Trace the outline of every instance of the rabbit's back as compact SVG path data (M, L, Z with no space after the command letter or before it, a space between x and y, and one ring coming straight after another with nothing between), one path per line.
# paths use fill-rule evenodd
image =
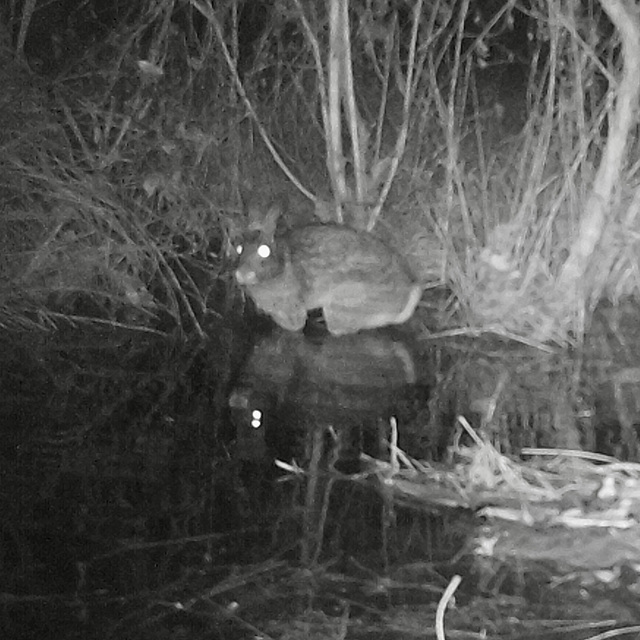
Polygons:
M318 224L295 229L288 233L285 239L294 270L305 276L309 281L339 284L345 281L349 281L383 285L387 283L410 283L413 279L402 257L373 235L336 224Z
M318 225L311 227L305 227L291 232L287 242L292 269L301 285L302 304L308 310L318 308L322 309L330 332L338 335L393 324L403 323L410 318L422 294L422 287L415 282L402 257L396 252L371 234L336 225Z

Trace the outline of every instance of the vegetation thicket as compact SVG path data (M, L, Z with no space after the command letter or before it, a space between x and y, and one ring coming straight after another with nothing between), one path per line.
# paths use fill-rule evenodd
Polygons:
M52 327L63 321L136 325L156 330L178 327L204 335L206 314L224 317L242 302L229 275L230 243L243 225L246 206L265 206L275 198L287 198L287 223L295 225L320 217L375 231L403 252L419 279L428 285L444 285L452 294L441 318L450 332L489 331L529 341L565 344L582 336L594 308L604 297L614 302L637 293L640 285L637 219L640 206L637 117L640 76L640 20L632 0L452 2L405 2L277 0L273 3L199 0L101 4L66 1L60 7L28 1L4 9L0 47L3 90L0 94L0 325Z

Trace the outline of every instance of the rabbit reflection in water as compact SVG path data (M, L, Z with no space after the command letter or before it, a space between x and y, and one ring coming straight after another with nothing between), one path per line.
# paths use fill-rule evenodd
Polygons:
M237 282L244 287L259 309L271 316L282 328L297 332L304 327L309 310L322 309L329 333L340 335L404 322L411 317L420 299L423 287L414 280L400 255L370 233L335 224L316 224L303 226L276 235L276 225L281 210L272 206L254 234L248 234L242 246L238 247L240 261L235 274Z

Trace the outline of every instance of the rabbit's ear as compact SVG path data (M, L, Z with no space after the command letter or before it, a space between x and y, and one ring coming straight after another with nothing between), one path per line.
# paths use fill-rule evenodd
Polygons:
M279 204L272 204L265 215L264 211L256 204L252 204L247 209L247 231L258 231L267 236L273 237L277 226L277 223L281 215L281 208Z
M227 218L223 226L223 230L226 236L229 240L234 241L242 236L244 230L242 225L236 220L232 218Z
M270 239L274 239L278 221L281 215L281 207L277 204L272 204L263 219L261 227L261 231L265 238Z
M261 231L263 227L264 217L263 213L261 209L257 203L251 203L246 209L246 225L247 231Z

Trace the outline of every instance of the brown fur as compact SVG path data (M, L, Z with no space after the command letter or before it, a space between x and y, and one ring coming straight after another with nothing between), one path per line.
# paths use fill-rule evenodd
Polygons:
M260 309L272 316L279 325L290 330L301 330L309 310L319 308L323 310L329 331L337 335L406 321L412 314L420 298L422 287L415 282L401 256L371 234L335 224L305 226L276 236L273 228L245 245L236 276ZM271 246L272 255L263 259L256 253L261 242Z

